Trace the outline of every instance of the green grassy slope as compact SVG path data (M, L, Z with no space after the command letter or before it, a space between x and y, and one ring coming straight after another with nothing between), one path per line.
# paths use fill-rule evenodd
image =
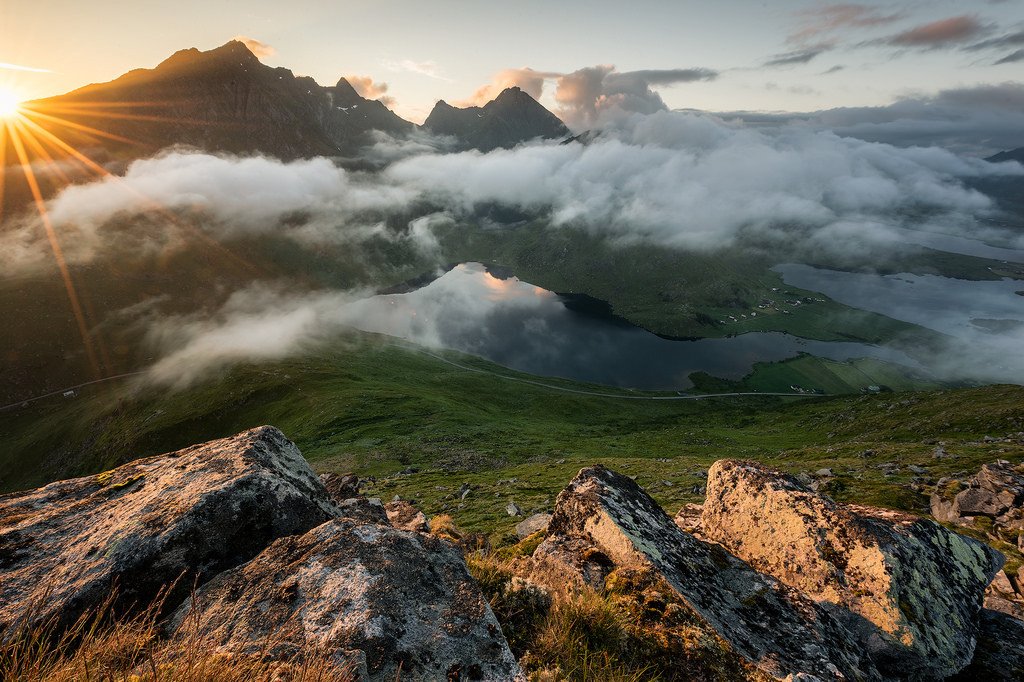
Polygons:
M388 498L396 494L418 501L428 513L451 512L461 527L503 533L515 523L503 510L509 500L527 512L549 508L557 493L581 466L600 461L633 475L669 508L701 498L702 471L714 460L725 457L755 458L795 472L831 467L836 475L828 488L837 498L923 512L927 500L910 486L956 472L966 472L996 458L1024 460L1023 443L983 442L984 435L999 436L1024 431L1024 387L1006 386L924 392L798 399L758 396L676 401L650 401L569 393L497 376L536 380L470 357L449 355L483 372L471 372L415 351L386 344L346 341L330 352L268 365L241 367L203 385L175 393L114 383L85 388L75 399L54 398L0 413L0 432L6 435L0 458L0 488L10 491L66 476L97 472L136 457L160 453L267 423L281 427L320 471L353 471L375 479L370 492ZM550 385L636 397L642 394L544 379ZM954 457L937 460L932 454L939 440ZM455 498L462 482L475 488L464 502ZM924 468L925 474L911 472L910 464Z

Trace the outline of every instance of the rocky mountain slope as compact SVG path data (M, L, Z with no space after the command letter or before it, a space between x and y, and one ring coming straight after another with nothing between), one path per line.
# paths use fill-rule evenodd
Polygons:
M292 443L273 427L262 428L125 465L111 471L0 497L0 673L15 660L3 654L40 623L58 633L117 593L117 612L125 619L162 595L163 642L191 640L228 661L318 662L357 680L454 680L589 679L550 636L567 611L576 613L565 627L584 629L567 640L584 649L615 622L651 632L642 679L845 680L1018 679L1024 669L1023 622L981 607L986 589L1005 559L994 549L925 519L868 507L839 505L784 473L749 461L721 460L708 471L707 500L674 520L630 478L600 466L585 467L558 496L551 511L522 524L524 538L500 558L440 516L428 521L403 499L386 505L360 495L361 482L354 476L315 476ZM144 649L124 659L94 662L111 673L142 665Z
M442 100L437 103L422 126L427 130L438 134L454 136L465 149L474 148L485 152L498 148L510 148L522 142L536 138L551 139L565 139L571 134L563 122L517 86L503 90L495 99L481 107L456 108Z
M112 81L87 86L63 95L25 104L27 116L37 112L69 121L70 125L39 116L39 124L83 147L99 145L113 150L117 156L142 156L172 145L188 145L208 150L250 154L259 152L287 159L317 155L332 156L350 154L368 141L367 134L373 129L396 135L411 131L414 125L400 118L378 101L360 97L344 78L332 87L323 87L309 77L296 76L288 69L265 66L242 42L232 41L216 49L202 52L194 48L177 52L153 69L135 69ZM87 126L101 132L92 133L78 126Z

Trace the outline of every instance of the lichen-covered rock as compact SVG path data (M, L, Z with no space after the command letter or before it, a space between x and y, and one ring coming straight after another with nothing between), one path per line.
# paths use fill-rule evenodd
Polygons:
M295 445L274 427L259 427L233 437L197 445L170 454L138 460L102 474L53 483L39 489L0 496L0 634L26 617L35 622L53 619L60 628L104 601L116 586L120 607L149 603L163 586L176 580L182 593L219 571L249 560L278 537L307 531L337 514L337 509Z
M868 649L882 673L912 679L938 679L955 673L971 662L978 630L977 620L984 590L1003 562L1003 556L982 543L950 531L932 521L897 512L858 506L840 505L808 489L792 477L752 462L722 460L711 466L702 520L703 536L722 545L760 571L768 573L831 609Z
M553 515L545 513L537 513L516 524L515 528L517 536L522 539L539 532L546 530Z
M876 675L870 663L861 660L847 630L821 607L772 578L759 573L717 545L705 543L680 530L666 513L632 480L600 466L584 468L558 497L546 540L534 552L531 580L559 590L573 583L602 587L605 578L614 570L626 567L654 570L700 618L710 625L740 655L776 679L833 680L862 680Z
M323 524L303 535L279 539L250 562L215 577L173 615L168 629L172 635L195 627L211 645L224 652L242 654L263 653L269 657L287 659L312 648L340 662L349 662L353 650L363 652L370 680L519 680L521 673L489 605L468 572L462 555L450 544L432 536L397 530L391 527L337 519Z
M396 529L425 533L430 531L428 519L420 510L411 503L405 500L395 500L385 505L387 519Z
M971 664L954 677L950 678L950 682L1019 682L1024 679L1024 622L998 612L983 608L980 614L980 631L974 656Z

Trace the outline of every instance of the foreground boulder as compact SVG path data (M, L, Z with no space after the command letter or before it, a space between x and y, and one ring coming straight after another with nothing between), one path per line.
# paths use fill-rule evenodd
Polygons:
M469 574L460 551L436 537L341 519L322 524L304 535L280 539L252 561L215 577L171 617L170 631L184 637L193 627L212 645L229 654L254 654L286 659L315 648L342 665L364 666L371 680L514 680L522 675L486 600Z
M164 586L177 580L181 592L221 571L251 559L278 537L305 532L338 514L324 488L292 442L274 427L260 427L232 437L194 446L170 454L138 460L99 475L57 482L38 489L0 497L0 635L28 617L33 622L53 621L62 628L103 602L116 587L121 607L149 603Z
M531 580L556 589L571 584L600 588L613 569L632 568L655 571L699 617L708 623L738 654L776 679L860 680L877 676L870 663L861 660L847 630L820 606L768 576L762 575L718 546L702 542L678 528L672 520L634 481L600 466L584 468L557 499L546 540L535 550Z
M978 615L985 589L1004 561L1002 555L980 542L954 533L931 521L888 510L836 504L785 474L752 462L723 460L711 466L701 522L702 537L717 542L761 572L771 575L829 608L866 646L883 674L913 679L940 679L956 673L970 663L978 634Z

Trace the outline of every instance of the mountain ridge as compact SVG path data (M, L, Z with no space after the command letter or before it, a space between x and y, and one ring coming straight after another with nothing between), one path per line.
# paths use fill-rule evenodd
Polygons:
M424 123L423 128L436 133L455 136L465 148L475 148L485 152L498 148L509 148L531 139L564 139L572 134L562 121L533 98L518 87L511 87L505 89L493 100L483 106L455 107L442 100L438 101Z

